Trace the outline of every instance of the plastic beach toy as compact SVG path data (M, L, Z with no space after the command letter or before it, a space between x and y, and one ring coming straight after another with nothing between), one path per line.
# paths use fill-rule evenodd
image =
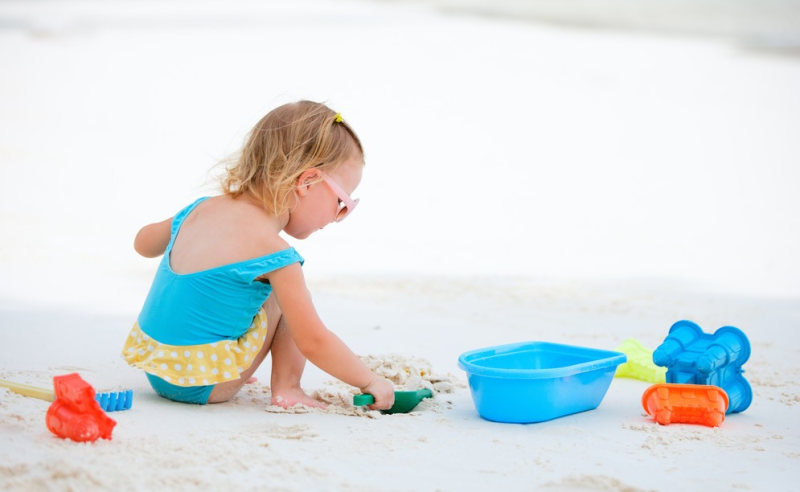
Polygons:
M636 339L632 338L628 338L621 343L615 350L623 353L627 356L628 361L618 367L614 377L624 377L636 379L652 383L662 383L666 382L666 368L660 367L655 365L652 360L652 351L647 349Z
M391 408L380 412L387 414L402 413L407 413L413 410L423 399L432 397L432 391L428 388L415 391L394 391L395 402ZM369 405L374 403L374 397L370 394L354 395L353 402L353 406L360 406Z
M626 355L618 352L544 342L525 342L485 348L462 353L457 363L467 374L470 391L478 414L485 419L498 422L519 423L530 423L544 421L597 408L603 399L611 383L617 366L626 362Z
M642 397L642 405L649 415L653 416L659 424L666 425L673 423L683 423L700 424L712 427L719 426L724 420L729 401L726 392L717 386L674 384L667 383L653 385L646 390Z
M719 329L713 334L707 334L695 323L685 320L676 322L670 329L665 341L653 352L653 362L657 365L667 368L666 379L668 383L718 386L724 390L729 400L728 413L741 412L748 408L752 401L752 389L744 376L742 366L749 358L751 350L749 340L741 330L732 326L726 326Z
M112 431L116 423L104 413L96 399L94 389L77 374L77 373L54 377L55 398L46 415L46 424L49 430L59 437L79 442L95 441L99 438L111 439Z
M104 392L96 393L95 398L98 402L103 410L107 412L126 410L130 409L132 405L133 392L131 389L118 392ZM56 399L56 395L53 389L42 388L16 382L0 379L0 387L5 387L14 392L26 396L52 402Z

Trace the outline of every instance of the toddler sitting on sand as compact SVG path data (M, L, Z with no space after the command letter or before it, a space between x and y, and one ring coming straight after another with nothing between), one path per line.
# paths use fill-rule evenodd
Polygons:
M280 231L302 240L333 222L340 222L353 211L358 201L349 197L360 182L364 165L363 150L358 136L339 114L320 103L302 101L277 107L256 123L235 163L226 169L220 196L200 198L167 220L143 227L135 238L135 251L148 258L163 255L147 299L125 343L122 355L130 365L143 369L154 390L163 397L180 402L202 404L229 401L256 370L271 350L273 360L271 378L273 403L286 407L297 404L321 406L301 389L300 380L307 359L332 376L375 396L374 409L389 409L394 402L393 383L375 374L320 320L307 289L301 266L304 258L279 235Z

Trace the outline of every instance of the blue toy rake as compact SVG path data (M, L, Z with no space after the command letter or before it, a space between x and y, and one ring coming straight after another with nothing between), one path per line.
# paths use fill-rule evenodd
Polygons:
M133 392L131 389L117 392L102 392L96 393L95 398L103 410L107 412L119 411L131 409L132 404ZM51 389L42 388L6 380L0 379L0 387L5 387L13 392L27 396L51 402L55 401L55 392Z

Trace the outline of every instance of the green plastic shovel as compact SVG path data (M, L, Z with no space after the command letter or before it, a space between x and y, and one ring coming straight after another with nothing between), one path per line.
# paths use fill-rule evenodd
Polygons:
M428 388L415 391L394 391L395 401L392 407L388 410L382 410L381 412L386 414L403 413L407 413L414 409L423 399L432 397L432 391ZM369 405L374 403L374 396L369 394L354 395L353 402L353 406L360 406Z

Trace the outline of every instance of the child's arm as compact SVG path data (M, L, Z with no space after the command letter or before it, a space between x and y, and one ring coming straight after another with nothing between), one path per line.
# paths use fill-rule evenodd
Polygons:
M150 224L142 228L138 233L134 241L134 249L142 256L149 258L158 257L164 253L169 242L171 234L172 217L161 222Z
M302 354L315 365L332 376L373 395L375 403L372 407L379 409L389 409L394 402L393 385L389 381L374 374L349 348L339 337L325 327L317 313L306 285L300 265L296 263L267 274L269 281L272 286L282 312L295 343Z

